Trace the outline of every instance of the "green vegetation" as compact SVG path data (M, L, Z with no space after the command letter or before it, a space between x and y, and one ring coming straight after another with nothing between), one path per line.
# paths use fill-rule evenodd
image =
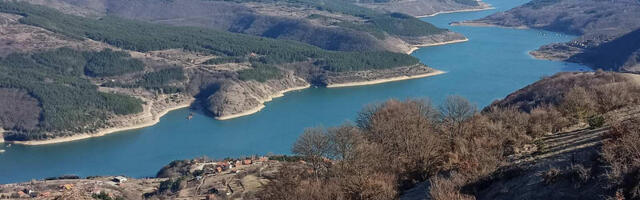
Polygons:
M163 93L177 93L183 91L183 88L179 87L171 86L170 84L175 82L184 80L185 78L183 69L178 67L171 67L173 68L168 68L157 71L147 73L140 76L136 78L138 80L133 83L108 82L102 85L108 87L136 88L144 88L159 91Z
M390 68L402 66L408 63L417 64L418 60L408 55L389 52L352 52L348 53L324 50L316 47L292 41L278 40L192 27L177 27L140 22L107 16L98 20L63 14L59 12L45 7L32 5L24 3L0 2L0 12L14 13L25 16L19 20L23 23L40 27L77 39L88 38L110 44L121 48L138 51L147 51L180 48L187 50L205 52L228 57L245 57L254 53L260 55L259 62L267 64L275 64L306 61L311 60L331 60L330 66L320 65L320 67L341 71L364 69L368 66L376 68ZM369 64L359 64L360 67L353 67L345 64L351 64L353 60L364 61ZM397 61L382 64L368 65L384 59ZM342 59L348 59L348 61L339 61ZM373 53L377 57L370 57ZM134 67L136 63L129 63Z
M282 77L282 72L276 67L270 65L257 63L253 63L251 69L247 69L239 71L238 73L239 75L239 79L246 81L249 80L255 80L260 82L264 82L271 79L277 79L281 77Z
M386 14L371 9L358 6L352 3L341 0L286 0L289 5L301 7L310 7L318 10L345 14L363 18L369 21L364 24L356 24L349 22L336 23L335 25L353 29L368 32L380 39L384 39L384 32L394 35L405 36L424 36L441 33L446 30L438 28L431 24L411 16L399 13ZM229 0L235 2L254 2L273 3L282 1L270 0ZM458 3L476 6L479 4L474 0L454 0ZM319 18L322 16L316 15L312 15L308 18Z
M87 75L96 77L113 76L139 71L143 70L144 68L142 61L134 59L130 59L129 53L120 51L112 51L110 48L100 52L93 53L89 53L85 56L88 58L86 66L86 71Z
M202 64L213 65L215 65L229 63L236 63L247 62L248 60L247 58L241 57L216 57L218 58L213 58L206 61Z
M66 48L31 54L12 54L0 60L0 88L10 88L23 89L39 101L42 111L38 128L27 133L13 135L11 139L17 140L34 139L42 139L48 137L41 132L69 131L80 132L89 131L101 126L102 122L100 119L105 119L108 114L124 115L141 112L142 108L140 100L127 96L116 94L105 93L97 91L97 87L84 77L85 66L89 63L91 59L120 60L120 58L113 57L113 52L109 51L97 52L82 52ZM100 58L100 56L108 56L109 58Z
M441 33L445 31L445 29L440 29L433 25L420 20L414 17L399 13L391 13L393 14L379 15L371 18L370 21L376 28L384 31L390 34L404 36L423 36Z
M385 52L346 52L342 53L336 53L324 59L321 59L314 63L317 66L322 66L326 70L338 72L363 70L372 69L381 69L390 68L387 66L406 66L418 64L419 60L414 57L407 57L403 54L389 54Z
M447 30L445 29L441 29L433 25L411 16L399 13L393 13L389 14L383 14L370 17L365 23L359 24L348 22L342 22L336 23L333 25L350 28L355 30L367 32L380 39L384 39L385 37L384 33L401 36L423 36L441 33Z
M466 5L475 6L479 6L479 5L478 1L474 0L454 0L454 2Z

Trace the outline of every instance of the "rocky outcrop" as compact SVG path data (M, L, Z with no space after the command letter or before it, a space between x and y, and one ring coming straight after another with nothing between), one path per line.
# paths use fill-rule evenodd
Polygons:
M222 120L251 114L259 111L264 107L263 103L270 101L274 98L282 96L286 92L306 88L311 85L302 78L295 76L291 71L282 78L273 80L268 80L265 82L260 82L252 80L248 81L233 80L229 80L221 84L220 89L208 98L208 110L218 119Z

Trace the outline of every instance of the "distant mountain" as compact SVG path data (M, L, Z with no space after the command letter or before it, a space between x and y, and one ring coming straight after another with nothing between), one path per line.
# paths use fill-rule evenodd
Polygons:
M638 39L638 34L636 30L640 28L640 1L634 0L613 0L609 1L595 0L534 0L528 3L505 12L497 13L481 19L460 23L471 25L495 25L509 27L526 27L573 34L582 36L568 43L547 45L532 53L536 57L582 63L597 69L640 72L640 68L637 65Z
M385 50L397 52L408 52L414 46L464 39L464 36L436 27L413 17L391 12L403 12L403 10L383 9L387 7L377 4L371 8L365 8L368 3L357 5L349 1L339 0L296 0L290 1L268 0L235 0L231 1L215 0L92 0L88 1L66 0L22 0L55 8L70 14L86 16L116 16L131 19L181 26L195 26L280 39L296 40L330 50L360 51L365 50ZM474 7L451 0L441 1L424 0L418 2L426 2L430 5L443 5L430 12L435 13L441 9L448 10L466 9ZM395 5L403 3L394 1L387 3Z
M379 10L390 12L399 12L409 14L415 16L426 16L435 14L441 12L447 12L464 10L483 9L491 8L488 4L475 0L345 0L348 1L355 2L359 5Z

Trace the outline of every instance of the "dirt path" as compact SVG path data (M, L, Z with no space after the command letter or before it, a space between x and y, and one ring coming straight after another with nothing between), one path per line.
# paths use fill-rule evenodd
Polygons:
M538 162L539 160L552 157L569 152L577 151L601 144L604 138L603 136L608 130L608 128L602 128L598 129L584 129L571 132L559 133L541 138L538 152L529 157L527 157L514 161L513 164L520 164L532 162Z

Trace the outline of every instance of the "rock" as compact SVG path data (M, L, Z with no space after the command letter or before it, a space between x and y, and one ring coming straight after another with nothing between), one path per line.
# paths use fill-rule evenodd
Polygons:
M208 109L216 116L220 118L241 114L247 112L256 111L262 107L264 102L270 101L276 97L282 96L282 93L292 89L297 89L307 87L310 85L304 80L296 76L291 73L289 73L282 78L275 80L269 80L265 82L260 82L252 80L246 81L235 80L233 81L228 81L222 84L219 90L208 98Z

